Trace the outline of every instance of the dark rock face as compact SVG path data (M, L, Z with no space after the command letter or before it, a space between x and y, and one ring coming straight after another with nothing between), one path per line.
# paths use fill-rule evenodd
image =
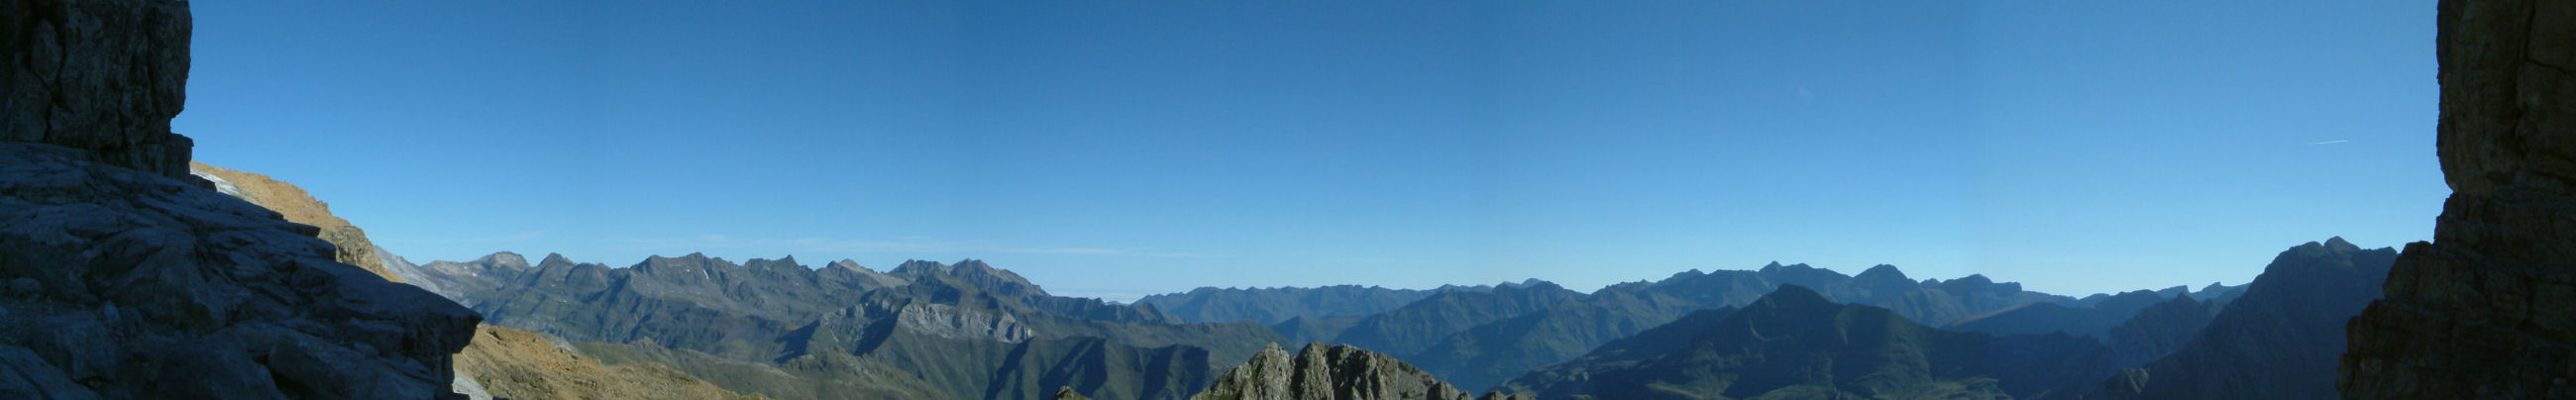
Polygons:
M1468 400L1469 395L1429 374L1390 357L1349 346L1309 344L1293 357L1274 343L1243 364L1227 372L1205 391L1190 397L1194 400L1299 399L1389 400L1406 399ZM1479 399L1497 399L1508 398L1496 393L1490 393Z
M0 398L171 397L430 398L448 394L450 355L466 345L479 318L470 311L420 289L390 282L356 267L335 262L331 245L308 235L310 227L284 221L276 212L169 177L95 164L72 149L40 144L0 143L0 234L0 281L10 282L0 308L0 377Z
M2440 3L2438 47L2442 107L2436 142L2448 185L2454 190L2437 222L2433 243L2410 243L2386 282L2387 299L2374 303L2349 325L2350 344L2337 384L2349 398L2576 398L2576 2L2519 0L2445 0Z
M190 15L185 1L168 0L0 0L0 49L6 49L5 58L0 58L0 141L50 144L80 150L73 157L106 165L131 168L171 178L185 178L192 141L170 131L170 120L181 112L189 63Z

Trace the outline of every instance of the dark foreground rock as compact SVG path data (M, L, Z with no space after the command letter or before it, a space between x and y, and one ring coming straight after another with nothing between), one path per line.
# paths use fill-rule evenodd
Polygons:
M187 2L171 0L0 0L0 398L368 398L413 399L449 397L450 356L467 343L479 318L468 310L428 292L334 261L334 249L313 226L287 222L279 214L208 189L209 182L188 175L189 141L168 131L184 100L190 26Z
M2437 222L2434 241L2409 244L2385 283L2386 299L2374 303L2348 325L2349 344L2336 385L2350 398L2576 398L2576 2L2557 0L2443 0L2439 7L2438 50L2441 97L2437 145L2447 184L2454 190Z
M333 261L333 247L311 235L311 227L285 221L273 211L172 178L87 161L74 150L39 144L0 143L0 280L9 283L0 308L0 398L193 398L197 397L430 398L445 394L450 378L449 356L467 343L479 318L468 310L424 290L387 281L362 269Z
M0 0L0 141L51 144L76 149L74 157L174 178L186 178L192 141L171 132L170 120L181 112L188 69L191 21L185 0Z

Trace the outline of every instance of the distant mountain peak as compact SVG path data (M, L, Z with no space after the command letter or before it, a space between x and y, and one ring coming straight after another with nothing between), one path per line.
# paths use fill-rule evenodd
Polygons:
M920 277L937 276L957 278L975 286L1008 294L1018 294L1021 289L1031 294L1046 295L1046 292L1023 277L1011 271L994 268L982 261L974 259L964 259L953 265L942 264L937 262L920 260L908 260L887 273L895 276L916 278Z
M2347 241L2339 236L2334 236L2322 244L2331 250L2342 251L2359 251L2361 248Z
M1795 308L1801 308L1822 306L1829 307L1834 305L1831 301L1821 294L1811 289L1797 285L1781 285L1771 293L1755 301L1754 305L1761 306Z
M854 260L846 258L828 263L825 268L845 268L862 271L873 271L861 265Z
M476 264L506 266L523 269L532 267L525 258L519 254L511 252L504 251L494 253L474 260Z
M888 272L893 274L910 275L943 274L949 267L936 261L919 260L907 260Z
M578 264L567 257L559 253L549 253L536 267L541 269L549 267L567 267L576 265Z
M1966 282L1966 284L1979 285L1990 285L1995 282L1982 274L1971 274L1971 275L1949 281L1953 283Z
M1910 284L1915 282L1897 267L1886 264L1879 264L1863 271L1853 277L1857 280L1867 282L1901 282Z

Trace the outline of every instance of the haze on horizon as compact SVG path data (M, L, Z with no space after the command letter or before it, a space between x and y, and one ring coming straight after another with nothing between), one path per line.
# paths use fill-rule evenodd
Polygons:
M1375 285L1417 288L1541 278L1581 290L1690 270L1752 269L1775 260L1849 272L1892 263L1919 280L1977 274L2066 295L2250 280L2282 248L2336 236L2373 249L2427 239L2445 194L2429 131L2437 114L2429 2L1824 4L1710 3L1537 4L1324 2L1299 4L883 2L466 2L196 2L188 110L173 123L207 163L276 176L310 190L385 246L419 263L509 251L625 266L649 256L700 252L737 261L793 255L810 266L848 257L882 270L908 259L984 259L1062 294L1124 299L1203 286Z

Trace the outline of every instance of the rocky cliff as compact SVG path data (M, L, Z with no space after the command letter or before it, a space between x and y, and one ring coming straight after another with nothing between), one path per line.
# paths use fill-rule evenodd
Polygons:
M0 0L0 63L0 142L44 143L76 150L66 157L98 164L129 168L171 178L186 178L192 141L171 131L170 120L181 112L188 69L191 20L186 1L169 0Z
M2576 398L2576 2L2548 0L2443 0L2439 4L2438 50L2441 103L2436 144L2448 185L2454 190L2437 222L2433 242L2409 244L2385 283L2386 299L2374 303L2348 326L2349 344L2337 384L2350 398Z
M277 213L205 188L208 183L187 174L188 139L169 133L169 120L180 111L187 67L188 11L182 1L0 1L0 82L7 83L0 100L0 283L0 398L449 398L450 355L465 345L478 318L472 312L429 293L333 260L333 248L313 226L289 222Z
M1429 374L1390 357L1349 346L1309 344L1294 356L1273 344L1256 354L1244 364L1225 373L1207 390L1191 397L1195 400L1312 399L1369 400L1419 399L1467 400L1469 395ZM1479 399L1521 398L1489 393Z

